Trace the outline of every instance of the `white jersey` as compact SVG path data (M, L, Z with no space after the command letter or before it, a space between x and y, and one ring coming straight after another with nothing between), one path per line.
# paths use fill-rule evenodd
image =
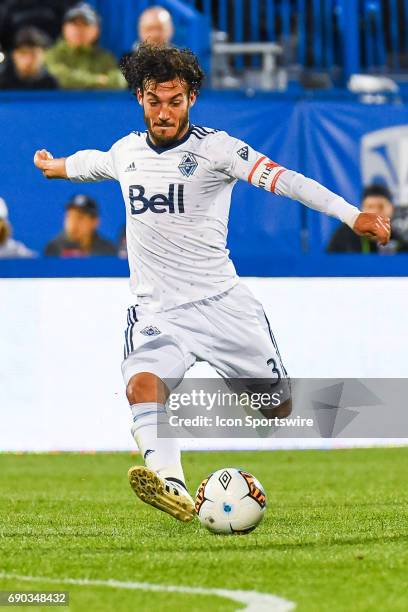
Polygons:
M157 312L220 294L233 287L239 281L226 244L228 220L232 189L238 178L272 192L298 199L307 205L331 214L352 225L359 211L317 183L281 166L225 132L192 125L186 135L174 144L166 147L155 147L146 132L133 132L116 142L108 152L92 150L80 151L66 159L66 172L71 181L96 181L115 178L120 183L126 208L126 232L132 292L137 296L136 303L148 305L149 309Z

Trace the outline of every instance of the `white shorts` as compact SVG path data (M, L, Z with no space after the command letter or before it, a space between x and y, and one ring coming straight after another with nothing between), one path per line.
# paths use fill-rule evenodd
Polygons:
M167 311L156 313L143 312L143 306L129 307L128 313L122 373L126 385L135 374L143 372L152 373L166 382L171 391L180 383L188 369L197 361L206 361L225 379L263 379L279 381L288 377L282 362L277 345L262 306L245 285L240 282L231 289L219 295L183 305Z

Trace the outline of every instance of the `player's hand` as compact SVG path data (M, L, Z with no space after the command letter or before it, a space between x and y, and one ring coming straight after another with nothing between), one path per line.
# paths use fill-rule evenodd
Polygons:
M35 166L42 170L46 168L46 164L44 164L45 161L53 159L53 157L51 153L44 149L40 150L37 150L34 156L34 162Z
M366 213L362 212L358 216L353 226L353 230L356 234L376 240L381 245L386 245L390 239L391 231L390 218L375 214L376 213Z
M34 156L34 165L42 171L43 175L47 178L67 178L65 166L65 158L54 159L51 153L44 149L41 150L37 150Z

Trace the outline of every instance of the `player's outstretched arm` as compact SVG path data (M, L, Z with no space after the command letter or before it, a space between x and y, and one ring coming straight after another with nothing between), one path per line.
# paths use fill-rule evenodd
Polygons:
M61 178L65 179L68 178L66 170L65 162L65 158L60 158L54 159L51 153L44 149L36 151L34 158L34 165L42 171L43 175L47 178Z
M259 155L252 168L247 179L250 183L282 196L286 196L298 201L310 208L337 218L348 225L356 234L374 239L381 245L385 245L389 241L391 231L389 218L372 213L364 213L316 181L296 172L283 167L264 156Z
M113 179L117 179L113 155L113 147L107 152L96 150L81 150L65 158L54 159L52 155L47 150L43 149L35 153L34 160L35 166L39 168L47 178L63 178L68 179L73 182L92 182Z
M314 180L292 170L288 169L273 161L265 155L253 149L246 143L230 136L225 132L218 132L208 138L208 147L210 156L213 160L214 168L233 178L247 181L251 184L273 193L291 198L300 202L310 208L334 217L346 224L357 234L377 240L380 244L384 245L390 240L390 219L371 213L363 213L355 206L348 203L341 197Z
M387 244L391 235L390 219L373 213L364 213L354 206L316 181L290 170L284 169L277 182L275 188L276 193L287 196L299 201L309 207L334 217L347 224L356 234L374 239L381 245Z

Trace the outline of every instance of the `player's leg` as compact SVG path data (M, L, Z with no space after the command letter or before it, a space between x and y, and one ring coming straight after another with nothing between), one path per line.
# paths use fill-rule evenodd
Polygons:
M263 415L269 418L284 418L291 413L291 397L290 380L282 361L279 350L267 318L261 304L244 284L240 283L224 294L205 300L205 304L199 308L206 310L206 317L212 322L212 351L207 360L225 379L234 392L269 393L271 397L271 405L260 409ZM280 400L276 405L276 391L279 390Z
M183 349L172 333L170 327L164 319L155 315L154 326L150 315L148 327L145 320L137 321L133 312L126 334L125 360L121 366L126 385L126 391L133 418L132 433L145 462L145 467L135 466L129 470L129 481L136 494L143 501L170 514L179 520L188 521L194 517L194 504L186 488L178 440L174 436L174 429L170 425L165 405L172 385L183 378L185 372L194 361L193 357Z
M177 439L173 437L174 430L170 427L169 420L165 405L169 395L169 391L163 380L151 372L138 372L131 377L126 388L126 392L133 418L132 433L145 462L146 466L158 473L161 477L171 479L185 486L185 481L181 461L180 447ZM157 359L169 358L173 350L168 346L162 346L160 350L161 354ZM178 357L177 353L174 357Z
M145 466L135 466L130 469L128 474L131 487L141 500L165 512L182 521L190 521L194 516L194 505L186 487L181 461L181 456L179 444L170 426L165 404L169 393L164 381L153 374L147 372L143 372L133 376L127 386L127 395L133 415L132 433L145 462Z
M263 326L264 332L263 338L266 338L267 332L275 351L274 357L267 360L267 367L277 370L279 382L279 387L284 391L277 406L266 407L262 407L258 410L267 418L285 418L291 414L292 410L292 399L290 379L282 360L279 349L268 318L262 307L262 314L259 315L261 325ZM272 393L277 388L278 383L273 383ZM266 347L268 341L266 339Z

